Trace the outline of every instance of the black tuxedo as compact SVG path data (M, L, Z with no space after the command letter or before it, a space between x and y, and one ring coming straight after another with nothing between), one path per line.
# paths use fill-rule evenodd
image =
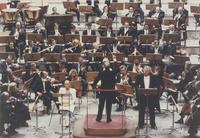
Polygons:
M102 118L102 115L104 107L105 101L106 103L106 108L107 120L108 122L111 118L111 112L112 104L114 93L115 92L109 92L103 91L105 92L100 92L99 100L99 104L98 111L97 119L99 122ZM99 73L93 84L94 87L100 80L101 82L101 87L99 88L104 89L113 89L115 88L116 80L115 78L116 74L115 72L109 69L107 69Z
M83 33L83 35L88 35L88 30L84 30ZM96 35L96 34L95 30L91 30L91 35Z
M165 16L165 12L161 10L160 11L160 12L158 16L158 20L160 25L162 24L164 16ZM152 17L156 12L157 11L153 10L149 12L149 17Z
M155 122L155 106L156 108L158 103L157 101L157 99L158 101L157 96L148 96L148 97L144 95L140 95L138 94L138 90L136 90L136 94L139 107L139 127L143 127L144 123L144 119L145 111L146 106L148 105L150 116L150 122L151 126L155 126L156 125ZM142 75L137 76L136 83L139 87L140 88L145 88L144 77L143 73ZM149 88L156 88L158 87L157 83L157 79L154 75L150 75L150 81ZM147 101L147 97L148 99L148 104Z
M118 30L117 36L132 36L133 34L133 28L131 27L130 26L128 30L125 34L124 32L125 28L124 27L120 27L119 32Z

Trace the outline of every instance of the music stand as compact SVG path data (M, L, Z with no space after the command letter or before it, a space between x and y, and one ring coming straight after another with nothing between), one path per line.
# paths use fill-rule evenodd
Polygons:
M59 72L52 74L51 77L60 82L63 82L65 79L66 73L62 72Z
M42 34L32 33L28 33L27 36L29 41L38 42L43 42L44 39Z
M159 7L159 4L146 4L146 10L149 10L156 9L156 7Z
M133 7L133 10L137 10L139 8L139 4L141 3L135 3L131 2L129 3L125 3L125 5L124 9L129 9L129 7Z
M48 62L59 62L61 59L61 54L59 53L45 53L44 56L44 60Z
M51 42L53 38L55 40L57 44L64 44L65 43L64 38L63 36L58 36L52 35L48 35L48 40L47 38L48 42Z
M82 42L85 43L92 43L96 42L97 39L96 35L90 35L92 36L84 35L82 37Z
M176 64L183 65L184 66L186 61L189 61L191 59L189 57L180 55L176 55L174 56L175 60L174 60Z
M132 36L118 36L117 39L120 43L121 44L130 44L134 41L133 40Z
M168 26L172 24L175 26L176 26L176 21L173 19L164 19L163 25Z
M148 25L151 31L153 27L154 27L158 28L159 26L159 20L154 18L145 18L145 25Z
M170 9L174 9L180 7L184 7L184 3L180 2L169 2L168 5L169 10Z
M0 52L0 57L1 59L5 59L8 58L9 55L13 57L14 61L16 58L15 53L13 52Z
M67 9L71 9L69 10L73 9L76 9L77 8L75 2L68 2L64 1L63 4L64 8Z
M34 53L30 54L25 54L24 57L26 62L29 61L36 61L40 60L41 56L41 54L39 53Z
M69 34L65 34L64 38L65 40L65 42L71 42L76 39L79 40L80 40L80 35L78 34L73 34L75 35Z
M165 33L163 39L163 41L170 42L171 41L172 42L176 42L180 41L180 34L176 33L172 34Z
M141 55L135 55L137 56L133 55L129 55L128 58L128 62L133 63L135 63L135 60L139 60L140 64L143 60L143 56Z
M14 42L15 38L14 40L14 36L0 36L0 43L7 43L5 44L12 42Z
M123 61L125 56L125 54L123 53L109 53L108 55L108 59L111 60L112 60L112 57L113 55L116 56L116 60L119 61Z
M80 53L67 53L66 55L65 53L66 61L66 62L75 63L79 62L79 57L80 59L81 55Z
M112 26L112 19L108 18L109 19L103 19L101 18L97 21L96 22L97 24L101 26Z
M92 6L88 5L86 6L79 6L79 10L81 13L88 14L92 14L93 12L93 10Z
M153 44L151 43L155 41L155 35L154 34L150 34L146 35L140 34L139 36L139 40L140 44Z
M146 96L146 101L147 105L146 103L146 108L149 108L149 96L153 96L157 95L158 91L156 88L151 88L147 89L143 88L139 88L138 90L139 100L139 109L141 105L140 104L141 101L140 100L141 97L139 96ZM150 137L148 128L149 124L148 118L149 120L149 115L147 112L146 117L146 131L144 135L146 137ZM139 129L138 129L139 131L141 130ZM139 113L138 116L139 118ZM139 136L141 136L140 134Z
M72 132L71 133L71 129L70 114L70 99L71 99L69 94L63 93L53 93L53 97L61 97L61 107L62 105L61 111L62 109L61 118L61 133L59 132L55 132L56 134L60 134L61 135L60 138L62 138L67 135L71 136ZM64 96L68 96L69 98L68 97L69 103L69 132L68 133L64 133L64 128L63 130L64 126L64 122L63 124L64 120L63 122L64 118L63 120L64 114L63 115L64 110L63 105L64 107L63 102L64 102L63 99Z
M128 17L124 16L122 17L121 18L121 22L123 25L126 21L127 22L130 24L133 24L131 23L135 20L134 19L133 17Z
M150 61L161 61L162 59L162 54L156 54L150 53L146 53L146 59L148 59Z
M197 26L200 25L200 6L192 6L190 7L191 13L193 13L194 16L196 21L195 26L195 33L196 35L194 36L197 36Z

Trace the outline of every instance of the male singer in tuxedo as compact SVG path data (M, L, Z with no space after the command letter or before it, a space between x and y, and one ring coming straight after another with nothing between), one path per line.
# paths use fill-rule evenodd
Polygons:
M145 109L147 106L148 105L150 116L150 124L152 129L156 129L155 116L155 108L157 103L157 97L152 95L153 96L148 96L148 104L147 101L147 96L143 95L139 95L137 90L136 96L138 97L136 97L139 104L139 122L138 126L141 130L142 129L144 125L145 115ZM147 89L152 88L157 88L157 80L155 76L151 74L151 67L147 66L145 67L144 68L144 73L138 76L137 75L136 84L140 87L138 88L143 88Z
M109 90L115 89L115 85L117 81L116 80L116 75L115 71L112 70L110 66L110 62L108 60L104 62L104 67L103 71L99 73L93 84L93 87L95 87L98 82L101 81L101 89L111 89ZM102 91L104 92L100 92L99 101L98 112L96 120L98 122L100 122L102 118L102 115L104 107L105 101L106 103L106 109L107 119L107 123L111 122L112 121L111 117L111 113L112 103L114 95L114 90L113 92L109 91Z

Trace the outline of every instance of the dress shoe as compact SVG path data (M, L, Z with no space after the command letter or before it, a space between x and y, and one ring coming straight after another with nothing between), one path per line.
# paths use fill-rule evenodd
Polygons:
M101 122L101 119L96 119L97 122Z
M180 124L183 124L183 119L182 118L178 120L174 123Z
M10 135L13 135L17 133L18 133L18 132L12 129L8 128L7 130L6 128L6 132Z
M112 119L107 119L107 123L113 122L112 121Z
M156 125L152 125L151 128L153 129L157 129L157 126Z

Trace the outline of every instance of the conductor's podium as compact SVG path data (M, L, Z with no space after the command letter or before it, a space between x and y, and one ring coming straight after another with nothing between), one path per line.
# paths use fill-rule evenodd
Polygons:
M103 138L101 137L108 138L106 137L113 138L134 138L135 136L136 122L128 121L126 121L126 117L121 115L112 115L112 122L108 123L106 121L106 116L103 116L101 122L97 122L96 119L96 115L90 114L87 115L83 118L77 120L74 124L73 138Z

